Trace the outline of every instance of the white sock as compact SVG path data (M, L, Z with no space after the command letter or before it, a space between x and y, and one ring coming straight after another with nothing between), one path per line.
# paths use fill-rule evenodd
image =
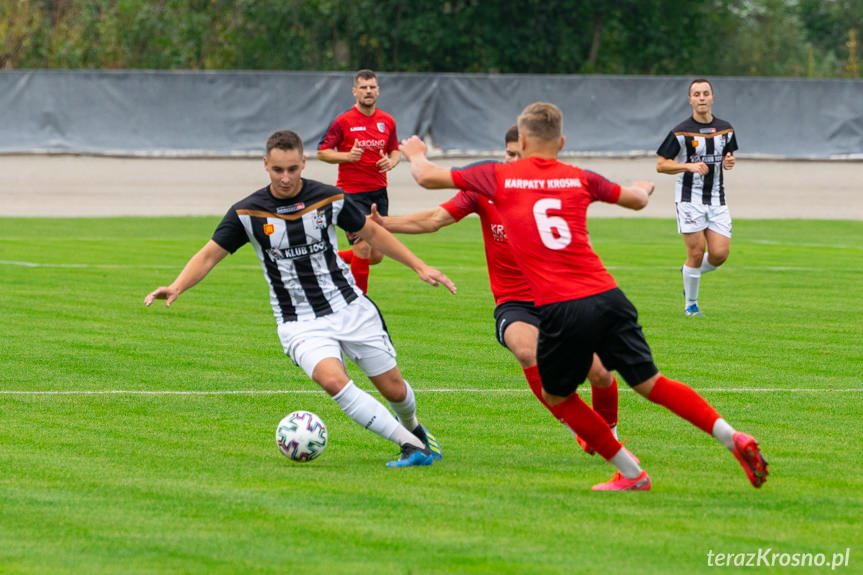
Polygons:
M399 423L386 407L369 394L356 386L353 381L349 381L347 385L337 394L333 398L345 414L359 425L388 440L400 445L408 443L423 447L422 443Z
M734 446L733 436L735 431L724 419L720 418L715 422L712 432L713 437L720 441L728 450L733 452Z
M710 272L716 270L718 266L714 266L708 262L708 253L704 253L700 270L702 274Z
M610 426L610 429L615 439L619 439L618 433L617 430L617 425L615 424L614 426Z
M632 457L627 452L625 449L621 448L616 455L611 458L609 462L614 465L623 476L629 479L633 479L637 477L641 474L642 470Z
M405 379L404 381L406 388L406 395L405 399L398 403L390 401L389 404L397 416L400 423L407 429L412 431L420 424L416 416L416 406L415 395L411 387Z
M701 275L700 268L692 268L684 265L682 275L683 275L684 293L686 301L686 307L697 303Z

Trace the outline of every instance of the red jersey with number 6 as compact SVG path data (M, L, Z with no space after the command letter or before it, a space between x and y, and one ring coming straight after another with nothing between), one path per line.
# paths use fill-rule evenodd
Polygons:
M616 283L592 248L588 234L586 217L588 206L595 201L617 203L621 187L596 174L556 160L529 157L515 162L482 164L462 169L454 169L451 173L455 185L460 188L473 190L493 200L504 223L516 261L526 277L538 306L591 296L616 287Z

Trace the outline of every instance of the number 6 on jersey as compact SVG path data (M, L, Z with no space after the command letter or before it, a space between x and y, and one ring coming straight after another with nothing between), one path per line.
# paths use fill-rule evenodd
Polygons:
M547 214L549 210L560 210L562 204L560 199L554 198L545 198L536 202L533 207L533 213L541 239L544 245L550 249L555 250L559 250L568 246L572 239L570 230L565 220L561 217Z

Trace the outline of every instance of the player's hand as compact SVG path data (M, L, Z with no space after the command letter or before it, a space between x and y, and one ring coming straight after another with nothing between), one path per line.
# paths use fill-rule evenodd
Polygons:
M649 197L654 192L655 186L654 182L648 181L633 181L632 186L640 188L644 190Z
M391 170L394 166L389 156L385 154L383 148L380 151L380 159L375 163L380 172L383 173Z
M359 145L357 140L355 140L352 147L347 154L347 158L349 162L356 162L360 160L363 153L363 149Z
M425 155L427 152L427 146L418 136L414 135L409 138L401 141L399 149L410 162L413 156Z
M156 299L165 299L166 301L165 305L168 307L176 300L179 295L177 290L170 287L161 286L146 296L144 302L148 308Z
M372 203L370 214L366 216L368 220L369 219L382 227L386 228L383 218L378 211L376 203Z
M424 282L436 287L440 284L442 284L453 294L455 294L457 290L454 284L448 277L438 270L424 264L417 271L417 273Z
M699 174L699 175L703 176L707 174L709 170L709 168L706 163L702 162L698 162L694 163L690 163L686 164L688 171Z
M733 153L727 153L723 158L722 165L725 170L731 170L735 165L736 160Z

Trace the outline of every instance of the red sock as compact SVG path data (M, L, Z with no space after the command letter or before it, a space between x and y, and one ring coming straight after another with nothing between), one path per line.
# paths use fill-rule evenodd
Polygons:
M346 250L341 250L337 252L338 256L346 263L350 265L352 261L353 255L353 249L348 249Z
M592 407L606 422L610 428L618 424L618 387L616 378L613 377L612 384L606 388L602 388L591 386L592 402Z
M606 421L586 404L577 394L573 393L570 397L560 404L550 408L551 413L571 429L605 459L609 460L621 450L621 444L614 437Z
M528 368L522 368L531 390L538 399L546 408L550 408L544 399L542 393L542 386L540 377L538 371L538 366L535 365Z
M712 434L714 423L721 417L712 406L694 390L686 384L660 376L648 396L649 401L662 405L680 417L688 421L708 434Z
M359 287L365 295L368 291L369 269L369 258L362 258L356 255L353 255L350 265L351 272L355 279L358 287Z

